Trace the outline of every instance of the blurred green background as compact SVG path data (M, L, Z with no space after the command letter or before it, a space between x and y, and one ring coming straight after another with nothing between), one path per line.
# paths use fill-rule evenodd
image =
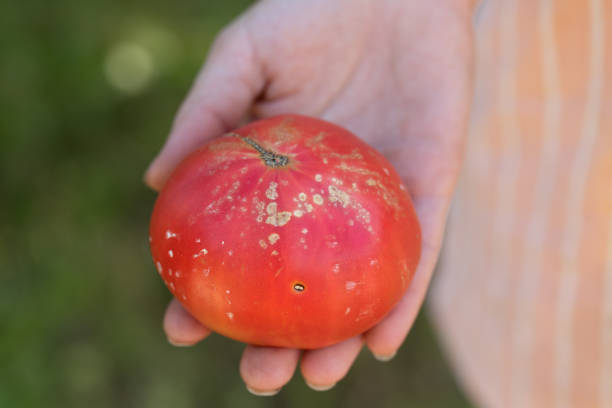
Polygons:
M162 145L175 112L199 68L215 33L251 3L246 0L120 1L28 0L0 2L0 196L0 407L314 407L469 407L457 388L426 319L421 316L395 360L379 364L364 350L346 379L330 392L318 393L307 389L298 373L279 395L268 399L251 396L245 389L237 370L242 345L215 335L189 350L169 346L161 329L161 318L170 296L153 268L147 245L148 218L156 195L140 182L144 169Z

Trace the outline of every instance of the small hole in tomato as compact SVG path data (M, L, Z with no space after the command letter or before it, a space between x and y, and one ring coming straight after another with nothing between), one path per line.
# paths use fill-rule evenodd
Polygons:
M295 292L304 292L305 290L305 286L303 283L299 282L294 282L292 286L292 287Z

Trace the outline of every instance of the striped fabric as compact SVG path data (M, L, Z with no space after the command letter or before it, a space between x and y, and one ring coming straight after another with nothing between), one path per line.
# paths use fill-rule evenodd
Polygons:
M461 382L477 406L523 408L612 407L612 0L488 0L479 11L476 23L477 49L477 80L466 160L449 220L446 242L430 298L430 308L445 347Z

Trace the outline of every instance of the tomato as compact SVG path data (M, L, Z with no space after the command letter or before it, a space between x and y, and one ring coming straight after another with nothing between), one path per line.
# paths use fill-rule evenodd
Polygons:
M396 172L384 157L348 131L325 121L297 115L282 115L250 124L207 143L184 160L172 174L156 201L150 225L150 244L154 263L168 288L187 310L205 326L228 337L251 344L306 349L323 347L364 332L381 320L399 300L410 283L419 259L421 242L420 229L410 197Z

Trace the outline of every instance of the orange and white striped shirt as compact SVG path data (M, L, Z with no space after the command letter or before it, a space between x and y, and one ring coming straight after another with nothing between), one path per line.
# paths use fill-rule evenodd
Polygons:
M555 407L566 408L612 407L612 0L485 0L476 18L477 68L475 93L466 161L449 219L445 245L430 297L430 308L445 347L461 382L475 403L482 407L535 408Z

